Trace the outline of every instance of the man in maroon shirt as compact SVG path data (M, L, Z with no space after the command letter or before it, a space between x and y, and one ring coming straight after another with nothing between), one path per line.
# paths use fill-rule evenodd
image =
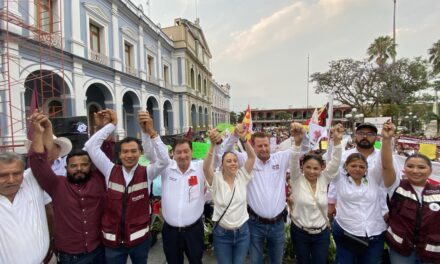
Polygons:
M52 170L48 161L45 146L49 148L53 144L52 129L51 123L47 116L35 111L30 117L34 130L31 150L29 154L30 166L35 177L41 186L52 198L54 206L55 217L54 238L54 245L59 263L105 263L104 249L101 243L101 219L104 208L106 187L103 176L97 170L91 171L91 162L87 152L80 150L72 151L67 157L67 177L57 176Z

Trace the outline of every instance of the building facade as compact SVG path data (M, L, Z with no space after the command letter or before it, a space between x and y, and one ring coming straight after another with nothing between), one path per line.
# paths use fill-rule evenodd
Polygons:
M36 0L18 0L5 2L0 12L1 32L0 47L2 51L0 102L1 116L0 145L16 147L20 145L26 137L26 117L29 113L36 89L38 106L52 117L66 117L87 116L89 132L93 132L93 113L103 109L110 108L116 111L119 120L116 133L119 137L130 136L139 136L139 127L137 123L137 111L148 110L153 117L155 129L163 135L186 132L191 125L195 129L207 129L212 115L212 73L210 69L211 54L199 23L193 23L184 19L176 19L174 26L162 29L145 15L142 6L137 7L129 0L94 0L90 1Z
M287 126L292 122L298 122L303 123L313 115L315 108L299 108L277 109L260 109L251 109L252 119L253 123L253 127L258 130L263 128L267 128ZM352 108L346 105L334 105L333 110L333 122L336 123L340 122L341 123L348 127L349 125L348 123L352 121L344 117L351 112Z
M230 123L230 85L228 84L223 85L216 83L218 82L213 81L212 90L212 96L213 100L212 107L212 112L211 121L212 127L216 127L220 123Z

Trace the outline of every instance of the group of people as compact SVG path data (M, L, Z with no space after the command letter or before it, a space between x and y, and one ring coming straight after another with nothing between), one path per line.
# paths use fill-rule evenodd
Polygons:
M269 136L263 132L255 132L248 141L244 124L237 124L234 133L224 140L216 129L209 131L210 148L204 160L192 160L192 141L185 138L176 140L172 147L172 159L153 125L153 121L148 112L139 111L138 118L142 134L141 141L130 136L121 140L118 154L113 153L111 136L117 125L117 114L112 110L103 110L95 114L95 122L99 129L86 143L83 149L73 149L66 157L65 173L55 170L54 162L60 155L60 147L54 139L51 122L43 113L36 111L28 118L34 130L28 154L30 169L25 170L25 164L19 155L10 152L0 153L0 263L42 263L51 244L60 263L126 263L129 256L132 263L146 263L150 246L151 182L160 175L162 184L163 250L167 263L183 263L185 254L190 263L202 263L204 247L204 227L202 219L206 188L211 192L214 208L213 246L218 263L243 263L248 255L251 263L264 263L264 254L270 263L282 263L285 239L285 218L289 216L291 221L290 231L298 263L326 263L331 232L335 241L337 250L337 263L380 263L386 240L390 250L391 263L440 263L440 232L436 225L440 215L440 188L426 182L432 171L430 160L419 154L410 155L401 169L393 160L392 144L395 128L391 122L385 123L382 132L382 150L375 150L373 145L379 133L374 125L366 123L356 127L354 149L343 151L341 144L344 128L339 123L331 129L332 144L326 159L320 155L309 152L304 141L305 130L300 123L292 123L290 129L292 147L271 154ZM143 155L151 162L148 166L139 165L139 158ZM46 217L46 206L53 203L53 217ZM286 190L286 172L290 170L290 193ZM242 153L235 149L237 143L242 145ZM121 163L113 163L116 154ZM287 197L293 202L287 206Z

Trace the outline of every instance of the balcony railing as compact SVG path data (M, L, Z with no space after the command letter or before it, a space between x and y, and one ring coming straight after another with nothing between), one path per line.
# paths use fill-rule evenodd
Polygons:
M158 85L158 83L159 83L157 78L156 78L152 75L147 75L147 81L154 84Z
M129 74L137 77L137 69L133 67L129 66L125 66L125 72Z
M93 50L89 50L89 58L90 60L104 65L109 66L109 58L103 54L95 51Z
M61 36L55 33L48 33L40 31L40 34L36 33L34 33L33 38L35 40L43 43L49 46L61 49L61 43L62 39Z

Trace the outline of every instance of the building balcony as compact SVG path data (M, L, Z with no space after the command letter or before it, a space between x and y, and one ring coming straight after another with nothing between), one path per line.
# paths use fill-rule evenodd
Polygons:
M88 53L89 56L89 60L99 63L104 65L109 66L109 58L103 54L90 49Z
M137 69L135 67L129 66L125 66L125 72L129 74L137 77L138 75Z
M62 39L60 35L56 33L50 33L42 31L40 31L35 33L34 33L32 37L33 39L42 43L48 46L53 47L60 49L61 49L62 45Z
M157 78L152 75L147 75L147 81L154 84L159 85L159 80Z

